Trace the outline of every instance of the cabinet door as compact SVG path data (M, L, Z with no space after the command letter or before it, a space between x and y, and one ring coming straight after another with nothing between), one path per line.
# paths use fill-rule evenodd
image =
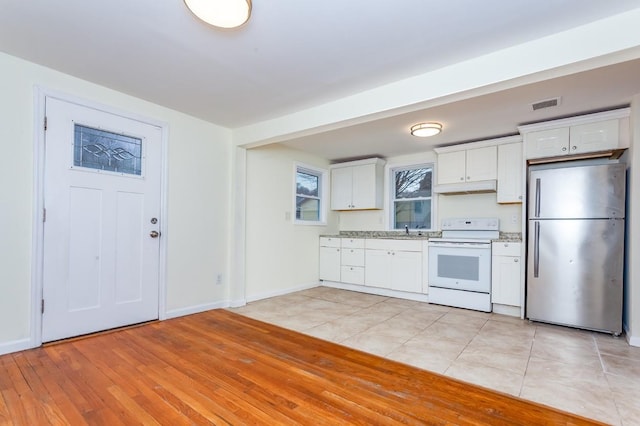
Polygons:
M386 288L390 288L391 265L390 262L391 256L389 251L385 250L375 250L367 249L365 252L365 285L368 286Z
M428 246L428 241L423 241L422 246L422 293L428 294L429 275Z
M356 209L369 209L378 208L382 206L377 206L376 193L376 164L366 164L352 167L352 207Z
M521 288L520 284L521 268L520 258L513 256L492 256L492 303L516 306L520 306L520 296Z
M348 210L352 208L352 167L343 167L341 168L336 168L331 170L331 210Z
M466 159L464 150L460 151L450 152L438 154L437 163L437 180L438 184L447 184L464 182L465 178L465 165Z
M523 166L522 151L522 142L507 144L498 146L498 164L497 203L522 203L523 198L522 189Z
M465 180L471 182L475 181L492 180L497 178L497 146L491 146L487 147L477 148L466 150L466 173Z
M594 152L617 148L619 141L619 127L618 120L609 120L607 121L574 126L570 127L570 144L569 153L574 154Z
M330 247L320 247L319 272L319 278L322 280L335 281L340 282L341 257L341 252L340 248Z
M422 256L421 252L413 252L395 251L391 253L391 280L390 285L393 290L404 291L418 293L422 292Z
M560 128L558 129L553 129L527 133L525 136L526 146L526 158L528 159L561 156L568 154L569 144L569 128Z

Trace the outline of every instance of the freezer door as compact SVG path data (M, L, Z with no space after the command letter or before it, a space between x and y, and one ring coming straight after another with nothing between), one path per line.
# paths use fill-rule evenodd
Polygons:
M621 332L623 281L624 220L533 220L529 222L528 241L526 315L529 319L619 334Z
M529 219L540 218L560 219L591 218L624 218L625 204L625 185L626 173L625 164L612 164L544 169L531 168L529 182Z

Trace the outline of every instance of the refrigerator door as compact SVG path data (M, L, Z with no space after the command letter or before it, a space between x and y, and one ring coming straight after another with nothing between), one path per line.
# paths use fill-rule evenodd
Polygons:
M592 165L573 167L538 169L531 167L529 182L529 219L539 218L544 219L607 218L624 218L625 206L625 191L626 169L624 164L615 164Z
M623 259L624 220L613 220L533 220L529 221L528 242L527 296L526 315L528 319L620 334L622 325Z

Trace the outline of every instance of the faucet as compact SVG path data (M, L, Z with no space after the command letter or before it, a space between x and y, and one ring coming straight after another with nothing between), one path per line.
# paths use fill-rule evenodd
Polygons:
M406 235L409 235L409 232L408 225L405 225L405 229Z

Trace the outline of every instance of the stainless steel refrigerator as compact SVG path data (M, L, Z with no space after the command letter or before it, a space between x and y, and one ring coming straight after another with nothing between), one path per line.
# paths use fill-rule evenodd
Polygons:
M530 167L528 183L528 240L526 296L526 317L532 320L612 333L618 335L622 330L622 316L626 166L620 163L602 164L572 162Z

